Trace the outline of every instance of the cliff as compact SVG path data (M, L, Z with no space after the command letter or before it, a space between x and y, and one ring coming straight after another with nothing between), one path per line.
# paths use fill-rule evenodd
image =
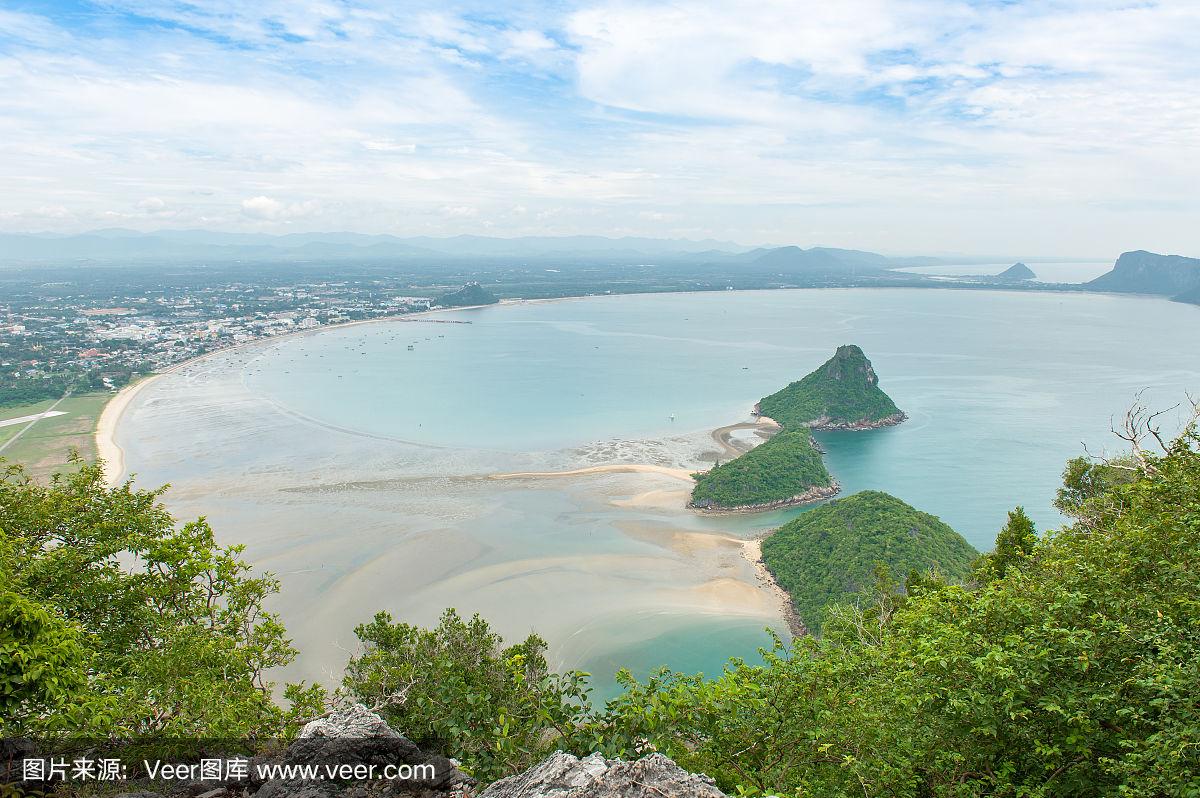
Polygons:
M802 379L759 401L756 411L790 428L805 426L815 429L868 429L901 423L906 417L878 385L878 378L871 363L857 345L843 345L838 348L832 358Z
M169 784L149 782L136 786L153 788L122 792L114 798L159 798L158 789L167 786L168 794L220 798L465 798L475 795L484 798L659 798L664 795L697 798L728 798L708 776L689 773L663 754L651 754L634 761L607 759L596 753L582 759L560 751L522 773L499 780L480 793L475 790L475 781L458 770L453 761L423 752L363 705L350 705L306 726L297 740L275 757L253 757L248 763L246 779L213 779ZM354 776L329 778L329 769L373 767L378 772L401 765L418 769L419 777L363 778ZM290 768L294 774L308 767L323 775L313 778L256 778L263 767Z
M1140 250L1124 253L1119 257L1111 271L1085 284L1088 289L1100 291L1158 294L1171 296L1182 295L1186 296L1200 289L1200 259L1173 255L1163 255ZM1180 301L1196 301L1184 299Z

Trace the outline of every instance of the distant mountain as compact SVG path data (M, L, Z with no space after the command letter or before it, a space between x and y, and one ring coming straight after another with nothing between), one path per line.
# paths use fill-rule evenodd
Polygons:
M1088 289L1102 291L1159 294L1183 297L1200 288L1200 259L1174 255L1163 255L1140 250L1124 253L1119 257L1111 271L1085 284Z
M429 256L437 253L405 243L391 236L358 236L354 234L299 234L278 236L179 230L146 234L120 230L103 230L80 235L57 237L17 234L0 234L0 264L19 262L62 262L66 261L133 262L156 261L174 262L295 261L314 259L360 259Z
M748 248L735 243L708 239L700 241L635 237L610 238L601 236L555 236L503 238L462 235L447 238L419 237L403 239L408 244L447 254L463 256L494 257L565 255L662 255L695 254L713 250L725 254L743 252Z
M788 593L801 619L810 632L817 633L825 619L827 605L848 600L874 583L877 563L885 564L892 577L902 582L911 571L926 572L933 569L948 580L965 580L978 553L961 535L933 515L919 511L891 494L875 491L865 491L827 503L800 515L771 534L762 544L762 560L783 589Z
M808 375L758 402L756 411L790 429L805 426L817 429L868 429L896 424L906 417L879 387L876 373L861 348L855 345L839 346L833 357Z
M464 307L494 304L500 301L477 282L471 282L456 291L444 294L436 299L435 304L442 307Z
M514 258L579 257L621 259L694 257L699 253L727 256L743 252L748 248L731 242L652 238L585 236L504 238L472 236L402 238L390 235L370 235L346 232L320 232L274 235L259 233L233 233L196 230L165 230L147 233L116 228L75 235L33 234L0 234L0 263L74 261L251 261L360 260L426 258Z
M994 279L1004 281L1020 281L1036 279L1036 274L1024 263L1018 262L999 274L995 275Z
M749 261L749 265L757 268L773 270L785 274L813 276L843 277L850 274L867 274L881 272L887 267L888 259L883 256L872 253L862 253L851 250L841 250L825 248L812 248L807 250L794 246L786 246L769 250Z

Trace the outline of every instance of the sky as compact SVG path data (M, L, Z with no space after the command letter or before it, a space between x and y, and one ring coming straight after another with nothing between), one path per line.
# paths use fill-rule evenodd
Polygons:
M891 254L998 253L1109 258L1131 248L1200 256L1200 1L1107 2L1103 0L803 0L740 2L397 2L386 0L113 0L105 2L0 1L0 232L191 228L279 233L330 229L403 235L628 235L864 248Z

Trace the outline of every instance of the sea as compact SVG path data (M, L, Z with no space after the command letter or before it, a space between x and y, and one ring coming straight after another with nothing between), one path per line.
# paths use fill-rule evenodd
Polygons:
M1166 411L1165 426L1181 423L1186 394L1200 392L1200 360L1187 342L1200 340L1200 308L1156 298L1077 293L927 289L827 289L612 296L507 304L322 330L226 350L164 376L138 393L116 428L127 470L142 488L170 484L163 500L180 519L206 518L224 545L245 544L244 558L282 583L273 603L301 655L276 678L336 683L347 660L360 651L353 627L384 611L400 622L433 625L446 608L483 616L510 642L539 634L553 667L588 670L599 701L612 696L620 667L642 677L661 667L715 676L733 656L754 661L775 634L787 639L778 596L743 552L741 541L763 535L806 509L729 516L704 515L685 509L686 482L664 473L622 473L494 478L498 474L554 472L619 462L702 470L722 455L711 430L748 419L755 401L820 366L840 344L859 344L873 363L882 387L910 419L899 426L872 431L818 433L828 466L847 494L880 489L941 518L981 551L990 549L1009 509L1022 505L1043 531L1064 523L1052 504L1067 459L1122 450L1111 429L1134 402Z

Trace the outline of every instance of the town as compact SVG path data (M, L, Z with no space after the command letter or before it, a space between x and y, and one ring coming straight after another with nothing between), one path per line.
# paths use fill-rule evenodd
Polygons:
M241 343L335 324L391 317L426 310L437 304L454 306L454 295L433 291L424 296L412 295L410 285L399 278L367 277L315 281L307 275L271 280L222 280L219 275L197 272L188 280L139 282L140 275L132 273L118 287L104 286L105 280L88 279L87 270L72 270L71 279L48 282L8 279L0 303L0 408L57 398L71 392L117 390L139 375L159 371L178 362Z

